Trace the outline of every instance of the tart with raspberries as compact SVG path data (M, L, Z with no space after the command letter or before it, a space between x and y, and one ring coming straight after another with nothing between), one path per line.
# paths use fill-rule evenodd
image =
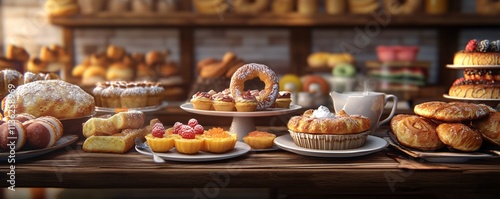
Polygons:
M165 131L164 127L162 123L157 123L153 125L152 133L145 136L146 140L152 151L157 152L166 152L170 150L174 147L174 138L165 133Z
M203 126L199 125L197 119L190 119L187 125L181 124L183 123L178 124L178 123L174 124L173 130L171 132L174 138L175 146L177 152L184 154L195 154L199 152L203 148L204 144L204 138L201 136L204 132Z

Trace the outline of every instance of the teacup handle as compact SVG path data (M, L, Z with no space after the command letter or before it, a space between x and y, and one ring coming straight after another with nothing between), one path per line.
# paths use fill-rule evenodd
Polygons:
M394 115L397 109L398 98L395 95L387 94L385 96L384 102L384 106L388 101L388 100L392 98L393 100L393 104L392 109L388 117L381 121L377 124L377 128L381 125L389 121Z

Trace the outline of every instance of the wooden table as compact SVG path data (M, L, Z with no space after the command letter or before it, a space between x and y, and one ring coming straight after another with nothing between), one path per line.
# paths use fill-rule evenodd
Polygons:
M84 153L81 149L82 140L77 144L28 160L16 162L16 187L50 187L73 188L188 188L200 194L210 188L265 188L273 190L275 197L277 193L296 194L300 199L301 194L374 194L378 195L409 194L438 194L463 196L472 194L490 197L499 193L500 177L500 159L479 160L458 164L430 163L417 159L408 158L390 147L374 154L359 157L345 158L319 158L302 156L282 150L267 152L250 152L246 155L231 159L199 163L167 162L163 164L153 163L152 158L140 154L133 149L125 154ZM1 163L0 173L7 173L9 165ZM285 130L274 131L285 135ZM383 135L384 130L380 130L377 135ZM264 130L269 127L258 127Z

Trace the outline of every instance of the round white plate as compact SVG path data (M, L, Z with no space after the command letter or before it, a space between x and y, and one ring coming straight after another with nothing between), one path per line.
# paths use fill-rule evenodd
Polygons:
M159 110L166 107L168 104L168 102L164 101L161 105L155 106L144 107L138 108L117 108L101 107L97 107L96 105L95 109L97 112L108 113L116 113L130 110L134 110L144 112L151 112Z
M500 68L500 65L454 65L450 64L445 66L448 68L460 69L471 68L492 68L492 69L496 68Z
M190 103L180 105L181 109L185 110L185 111L197 114L204 115L218 116L237 117L255 117L270 116L281 115L293 112L303 107L297 105L292 105L291 104L289 108L269 108L265 110L261 111L247 112L225 111L203 110L194 109L192 104Z
M175 148L170 150L169 152L163 153L155 153L160 157L166 160L186 162L196 162L211 161L227 159L243 155L250 151L250 146L245 143L241 142L236 142L235 148L227 153L217 154L205 152L201 152L201 151L196 154L189 155L185 154L178 153ZM145 155L152 156L152 153L143 149L141 149L136 146L135 148L137 152Z
M17 160L21 160L30 158L42 155L58 149L63 148L70 145L78 140L78 135L69 134L68 135L64 135L56 142L54 146L48 148L42 149L33 150L21 151L17 151L15 152L15 156L13 159ZM3 152L1 153L0 154L0 161L5 161L9 159L10 152Z
M449 96L448 94L443 94L443 97L449 99L459 100L476 101L494 102L500 102L500 99L493 99L477 98L465 98L453 96Z
M388 142L381 138L374 136L369 135L366 142L364 146L355 149L337 150L323 150L309 149L297 146L293 141L293 140L289 134L278 137L273 141L279 147L285 150L302 155L308 156L319 157L352 157L361 156L377 152L383 149L388 146Z

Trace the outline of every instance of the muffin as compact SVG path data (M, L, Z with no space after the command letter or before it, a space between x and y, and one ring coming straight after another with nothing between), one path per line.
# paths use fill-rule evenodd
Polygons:
M237 141L237 135L235 134L230 133L227 131L225 131L221 128L212 128L204 133L204 137L205 141L203 149L204 151L212 153L223 153L231 150L234 149L235 145Z
M152 83L148 85L146 89L147 89L147 101L146 105L149 106L157 106L161 104L162 102L162 98L161 98L163 91L164 93L164 89L159 83L155 84L152 84Z
M241 96L240 98L236 99L235 100L235 107L238 112L252 112L256 110L258 103L258 102L255 96L251 95L248 91L247 93Z
M275 101L274 108L289 108L290 105L292 100L291 99L291 93L288 91L280 91L278 96Z
M122 93L120 97L121 97L121 106L124 108L132 108L145 107L147 102L147 93L145 88L136 85L131 83L129 83Z
M170 137L169 135L165 133L165 129L161 123L157 123L153 126L152 133L145 136L146 140L152 151L157 152L166 152L170 150L174 147L174 138Z
M227 94L224 94L221 92L211 96L212 101L213 105L212 103L213 108L217 111L233 111L235 106L235 103L233 97Z
M192 97L191 101L190 101L193 105L194 109L205 110L210 110L212 109L212 105L213 103L211 99L211 94L208 93L210 92L196 92Z
M243 137L244 142L248 144L251 148L256 149L268 149L272 147L273 145L274 140L276 136L277 135L266 132L260 131L252 131L254 132L250 132L247 136Z
M287 125L291 136L295 144L298 146L311 149L326 150L341 150L359 148L365 144L369 132L370 124L370 119L360 115L349 115L342 110L335 115L330 112L328 108L324 106L320 106L316 111L311 109L304 112L302 116L295 116L290 119Z
M114 83L102 91L102 103L106 105L106 107L115 108L121 108L121 95L125 88L125 86L123 85L119 85L118 83Z

